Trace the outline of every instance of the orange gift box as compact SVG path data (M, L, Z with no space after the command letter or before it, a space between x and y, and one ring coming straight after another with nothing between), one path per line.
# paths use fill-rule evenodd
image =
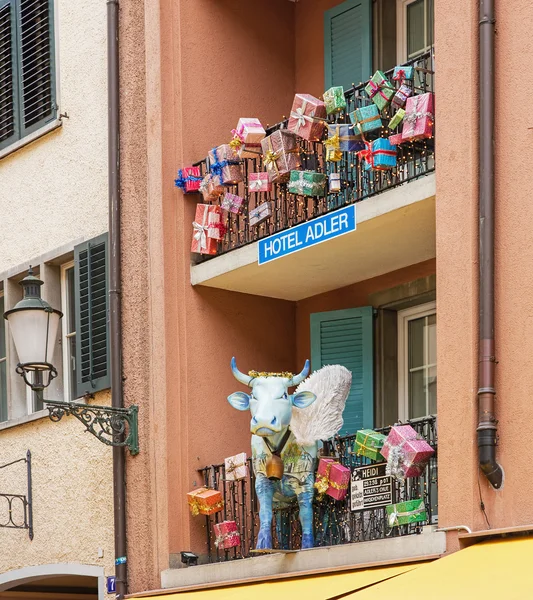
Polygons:
M188 502L192 515L196 516L200 514L207 515L213 514L222 510L224 505L220 491L204 487L202 487L187 493Z

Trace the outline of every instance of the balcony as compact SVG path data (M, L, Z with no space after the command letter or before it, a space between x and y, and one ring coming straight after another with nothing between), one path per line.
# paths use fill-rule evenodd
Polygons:
M343 152L342 160L336 163L326 162L324 143L299 140L303 169L327 173L337 172L343 185L340 192L320 198L300 196L287 192L287 184L275 184L271 193L250 192L245 182L227 190L244 198L244 215L228 214L227 231L216 256L194 255L195 263L191 270L192 285L201 285L292 300L296 300L334 289L435 257L434 171L435 167L434 138L400 144L398 147L397 168L387 171L367 170L363 159L358 152ZM264 265L257 265L259 240L351 205L357 205L357 230L353 232ZM405 64L414 67L414 79L409 83L415 95L434 91L433 53L427 53ZM358 108L372 103L361 83L345 92L347 106L346 113L328 117L331 123L349 123L348 114ZM250 225L247 216L252 209L269 200L273 209L271 218L258 225ZM390 130L386 127L393 113L388 107L382 113L383 128L365 134L368 141L398 133L398 128ZM244 180L248 181L248 173L264 171L262 159L243 159ZM286 126L286 121L268 129L267 134ZM293 280L296 269L301 274L297 281ZM204 174L207 165L198 163ZM391 81L393 71L385 73Z

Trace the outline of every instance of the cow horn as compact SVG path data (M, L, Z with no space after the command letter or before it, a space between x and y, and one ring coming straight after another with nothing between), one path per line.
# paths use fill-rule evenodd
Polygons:
M235 357L232 357L231 362L231 366L232 372L234 376L237 380L238 381L243 384L249 386L253 378L252 377L241 372L237 369Z
M310 365L309 360L306 360L303 370L299 374L295 376L290 380L289 381L287 385L289 387L296 386L304 380L307 376L309 372Z

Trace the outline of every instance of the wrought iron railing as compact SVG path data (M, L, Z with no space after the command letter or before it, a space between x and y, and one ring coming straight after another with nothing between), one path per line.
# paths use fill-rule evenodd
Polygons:
M437 452L437 420L434 415L408 422L434 449L435 453L420 477L407 479L402 482L394 480L392 486L393 502L423 498L428 518L426 522L390 528L384 507L358 511L351 511L350 492L343 501L336 501L326 495L323 500L314 499L314 514L315 547L329 546L409 535L420 533L424 525L437 523L438 513ZM259 523L258 514L258 502L255 492L255 482L251 462L248 458L249 476L239 481L226 481L224 464L212 465L200 470L205 485L220 490L224 500L224 510L206 518L206 552L209 562L225 561L252 556L254 545ZM272 527L274 548L299 549L301 544L301 530L298 518L298 507L295 501L288 507L275 509ZM347 436L337 437L324 444L323 454L334 457L342 464L350 468L377 464L354 453L355 434ZM225 520L236 521L241 539L240 546L227 550L217 549L212 525ZM376 430L386 434L390 431L389 427Z
M364 170L364 161L354 152L344 152L341 162L326 162L324 144L320 142L308 142L304 140L299 141L303 169L327 173L338 172L343 186L339 193L330 193L324 198L310 198L288 193L286 183L274 184L272 192L266 193L249 192L248 187L248 173L264 171L262 158L242 160L244 182L228 187L228 191L244 198L245 209L242 215L228 213L227 232L218 249L218 256L350 204L355 203L433 172L435 168L434 138L404 143L397 147L397 168L387 171ZM414 79L406 82L416 94L434 91L434 61L433 50L405 63L414 67ZM351 88L345 92L347 107L345 113L328 118L331 123L349 123L348 114L357 108L373 103L364 90L365 82ZM272 217L258 225L249 225L247 216L252 209L266 201L272 201ZM398 132L398 128L390 131L386 126L393 113L389 108L382 111L383 128L365 134L368 141ZM268 134L287 126L287 120L266 129ZM209 255L194 255L198 263L214 257ZM203 175L206 171L206 161L201 161L195 165L200 167ZM385 74L391 79L392 70Z

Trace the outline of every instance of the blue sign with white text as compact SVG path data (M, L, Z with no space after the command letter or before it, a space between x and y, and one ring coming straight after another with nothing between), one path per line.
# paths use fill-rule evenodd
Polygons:
M354 204L296 226L267 238L259 240L258 251L258 264L261 265L287 255L356 230L356 205Z

